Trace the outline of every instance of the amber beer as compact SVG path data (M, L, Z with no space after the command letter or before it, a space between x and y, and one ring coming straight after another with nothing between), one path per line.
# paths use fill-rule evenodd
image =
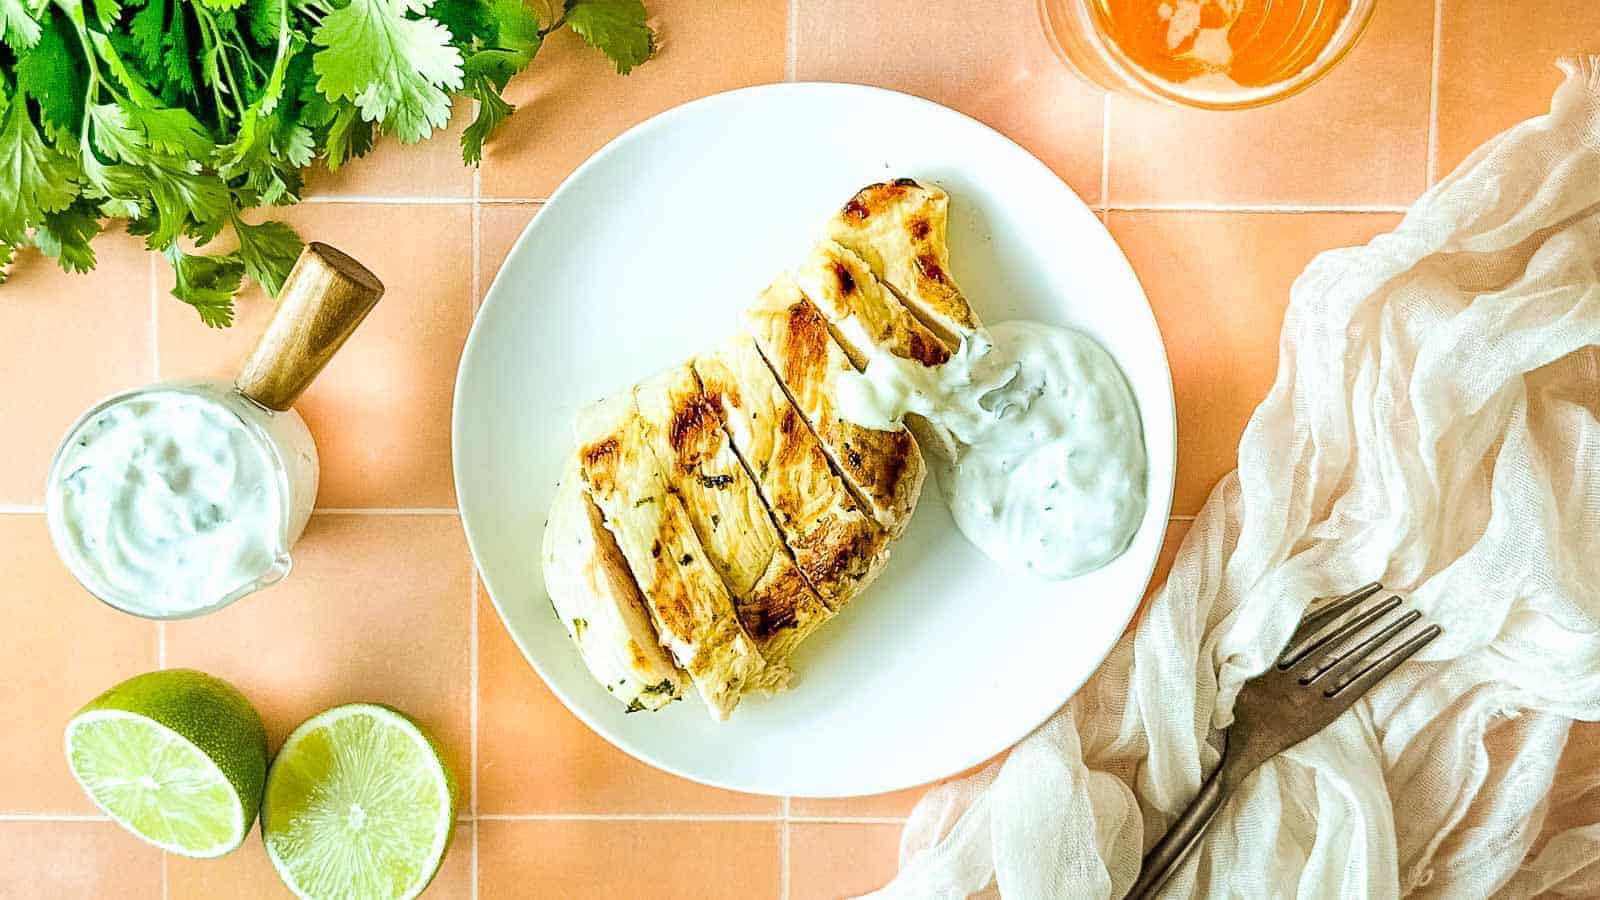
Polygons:
M1370 16L1375 0L1042 0L1042 11L1052 38L1067 60L1084 75L1105 88L1193 105L1222 107L1258 105L1302 89L1337 62L1354 43Z

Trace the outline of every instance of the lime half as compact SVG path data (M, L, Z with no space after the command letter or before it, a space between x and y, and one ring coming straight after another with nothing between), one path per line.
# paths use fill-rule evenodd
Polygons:
M454 830L456 786L435 744L413 720L394 709L374 704L350 704L320 713L298 727L282 746L269 771L262 811L262 830L268 854L285 884L301 898L415 898L429 883L439 868Z
M67 759L75 778L97 805L128 830L165 851L192 857L217 857L238 847L251 827L261 800L267 760L267 739L261 719L249 702L231 684L196 670L174 669L150 672L121 683L90 702L71 719L64 734Z

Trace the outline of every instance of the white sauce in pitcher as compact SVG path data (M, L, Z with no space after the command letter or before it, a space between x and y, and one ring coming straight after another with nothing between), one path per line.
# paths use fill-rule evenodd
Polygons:
M59 543L75 571L94 592L115 605L144 615L171 616L208 608L285 565L285 484L272 447L219 401L181 390L159 390L133 395L106 407L82 424L62 450L50 499Z
M1139 527L1146 507L1146 459L1141 422L1131 390L1116 363L1096 341L1079 331L1032 322L1003 322L965 342L945 365L932 367L891 355L866 339L854 343L874 348L864 373L846 373L837 388L841 415L873 429L893 427L908 413L918 414L955 437L954 457L935 468L956 524L974 545L1001 564L1049 578L1067 578L1101 567L1122 553ZM843 331L864 339L859 321L849 319L839 325Z

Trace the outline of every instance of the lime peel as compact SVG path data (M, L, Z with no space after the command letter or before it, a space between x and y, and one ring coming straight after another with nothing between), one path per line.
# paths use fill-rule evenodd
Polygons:
M64 735L64 748L73 777L94 803L117 823L146 842L168 852L195 858L216 858L240 846L254 821L265 781L267 742L261 719L245 698L229 683L194 670L174 669L146 673L117 685L84 706L69 722Z

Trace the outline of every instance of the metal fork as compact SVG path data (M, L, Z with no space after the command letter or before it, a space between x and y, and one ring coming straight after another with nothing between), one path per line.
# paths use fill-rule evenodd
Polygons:
M1268 759L1318 733L1384 677L1441 633L1438 625L1428 625L1382 655L1368 659L1421 618L1414 609L1361 640L1357 637L1401 606L1401 598L1392 595L1342 622L1338 621L1384 590L1376 581L1315 607L1302 621L1274 666L1245 684L1236 699L1234 724L1227 731L1222 761L1191 804L1144 859L1139 877L1126 897L1131 900L1153 896L1203 834L1223 804L1244 779Z

